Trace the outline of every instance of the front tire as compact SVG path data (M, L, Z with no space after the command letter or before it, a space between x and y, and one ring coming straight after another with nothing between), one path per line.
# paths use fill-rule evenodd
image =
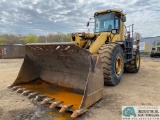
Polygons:
M154 52L151 51L150 56L150 57L154 57Z
M103 45L99 50L98 53L100 57L102 64L103 71L104 77L104 84L109 85L114 85L114 86L118 84L119 83L122 76L123 75L124 61L123 51L120 45L116 44L107 44Z

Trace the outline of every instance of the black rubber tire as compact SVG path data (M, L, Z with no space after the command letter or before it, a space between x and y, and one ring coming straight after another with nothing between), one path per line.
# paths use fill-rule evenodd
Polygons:
M150 57L154 57L154 53L152 51L150 54Z
M124 72L131 73L137 73L139 71L140 67L140 53L138 49L134 50L133 51L133 56L132 60L125 64L124 68ZM138 54L139 58L139 65L137 68L136 62L136 58Z
M102 67L104 76L104 84L107 85L112 85L114 86L118 84L119 83L122 76L123 75L124 61L123 51L120 45L116 44L104 44L98 51L98 56L99 54L102 63ZM115 68L115 67L117 56L121 56L122 58L122 69L120 73L121 74L117 74Z

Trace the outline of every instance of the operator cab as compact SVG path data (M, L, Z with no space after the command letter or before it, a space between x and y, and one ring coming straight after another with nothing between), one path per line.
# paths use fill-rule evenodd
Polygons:
M120 30L121 19L123 23L124 22L126 21L126 17L125 16L121 11L115 10L106 10L104 11L97 12L94 14L95 22L95 27L94 31L95 33L106 32L112 32L112 30L116 31L117 34L118 32L119 34Z
M154 43L154 46L160 46L160 42L158 41L154 41L153 45Z

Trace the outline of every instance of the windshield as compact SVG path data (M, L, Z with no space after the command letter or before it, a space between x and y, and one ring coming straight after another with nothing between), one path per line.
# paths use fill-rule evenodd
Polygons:
M104 14L96 16L95 17L95 32L105 32L103 31L109 32L113 29L119 29L119 23L120 25L119 19L115 13L107 13L109 14Z
M154 44L155 46L160 45L160 41L154 41Z

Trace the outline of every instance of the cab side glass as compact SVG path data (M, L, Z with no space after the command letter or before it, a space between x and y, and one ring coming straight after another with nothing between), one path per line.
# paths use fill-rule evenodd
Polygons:
M126 16L122 16L121 18L122 22L126 22Z

